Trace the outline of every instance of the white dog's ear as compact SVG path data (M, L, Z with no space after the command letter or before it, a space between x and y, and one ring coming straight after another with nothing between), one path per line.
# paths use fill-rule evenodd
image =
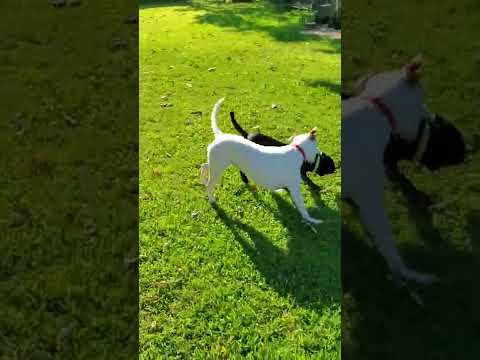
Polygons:
M405 67L406 71L407 80L413 83L417 82L419 80L421 73L421 65L422 67L424 61L423 58L422 54L419 54L409 62Z
M315 127L313 128L309 131L309 137L313 139L316 137L317 133L317 128Z

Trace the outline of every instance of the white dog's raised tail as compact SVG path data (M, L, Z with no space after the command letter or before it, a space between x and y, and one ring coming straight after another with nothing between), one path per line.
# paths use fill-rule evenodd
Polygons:
M223 132L218 128L217 123L217 115L224 100L224 98L222 98L218 100L214 106L211 116L211 124L212 130L216 137L217 136L223 134Z

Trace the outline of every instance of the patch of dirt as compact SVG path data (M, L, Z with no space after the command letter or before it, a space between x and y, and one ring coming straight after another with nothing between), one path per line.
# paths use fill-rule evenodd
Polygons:
M316 25L312 26L308 26L302 33L310 35L314 35L322 37L326 37L334 39L341 39L341 30L333 29L335 28L328 27L328 25Z

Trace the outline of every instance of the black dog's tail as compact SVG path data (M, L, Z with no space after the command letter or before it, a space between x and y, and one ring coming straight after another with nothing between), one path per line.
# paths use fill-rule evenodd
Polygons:
M248 134L238 123L235 118L234 112L230 112L230 115L231 121L234 127L240 135L241 135L245 138L248 138Z

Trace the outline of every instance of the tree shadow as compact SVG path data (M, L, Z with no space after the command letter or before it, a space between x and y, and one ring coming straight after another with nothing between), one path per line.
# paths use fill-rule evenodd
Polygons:
M289 11L280 3L276 4L271 2L260 4L250 4L247 6L231 5L227 4L223 5L195 4L197 9L206 11L206 13L198 16L197 21L202 24L210 24L231 29L231 30L247 32L250 31L262 32L267 34L272 38L278 41L286 42L315 41L322 41L327 42L335 53L339 53L341 48L339 40L332 39L321 37L315 35L304 33L305 27L304 23L307 19L307 15L300 15L293 11Z
M333 47L330 49L316 49L313 51L321 52L325 54L332 54L332 55L341 53L341 42L338 40L336 40L332 39L331 43L329 44Z
M139 9L144 9L161 7L182 6L193 6L193 1L191 0L140 0L139 3Z
M267 284L281 296L292 297L298 305L320 312L324 307L339 306L341 296L340 269L339 228L339 213L329 208L315 209L308 209L311 214L329 221L316 227L318 234L313 233L309 226L302 223L301 218L296 209L279 195L275 194L273 196L277 205L276 209L264 204L268 208L276 215L288 231L288 239L287 250L280 249L264 234L251 226L231 217L222 209L215 205L214 208L220 219L229 229L265 279Z
M188 5L197 8L201 8L207 5L232 5L227 3L223 0L139 0L139 8L147 8L160 7L177 6L181 5L185 6ZM287 11L291 8L288 0L267 0L266 3L273 9L278 12ZM232 3L245 3L254 4L256 0L233 0Z
M412 221L416 226L423 239L430 239L426 248L417 244L402 247L401 252L407 262L417 269L434 273L440 276L440 282L430 286L416 287L425 305L421 306L413 300L406 288L398 288L387 277L387 268L375 249L367 244L358 234L352 231L351 223L347 218L342 227L342 281L343 289L342 312L342 353L345 359L439 359L464 358L468 354L480 354L480 343L473 340L479 338L480 324L480 289L475 284L474 275L480 272L480 262L475 254L454 247L444 240L434 225L432 214L414 194L407 191L406 195L410 216L408 226ZM478 235L480 226L479 214L472 214L470 221L472 237Z
M203 24L209 24L221 27L229 28L233 31L241 31L245 32L252 31L267 33L275 40L285 42L314 41L322 41L327 43L332 48L318 50L330 54L337 54L341 52L341 40L304 33L305 27L305 22L311 17L308 13L290 9L288 2L283 0L276 0L266 1L262 3L250 2L245 4L239 3L232 3L228 4L220 1L171 0L141 0L139 5L140 9L157 7L178 6L188 6L188 8L179 8L178 11L201 10L205 13L197 15L197 22Z
M319 79L320 80L304 80L304 82L307 86L319 88L324 88L331 92L335 94L340 94L341 90L341 86L339 83L335 83L327 80L323 80Z

